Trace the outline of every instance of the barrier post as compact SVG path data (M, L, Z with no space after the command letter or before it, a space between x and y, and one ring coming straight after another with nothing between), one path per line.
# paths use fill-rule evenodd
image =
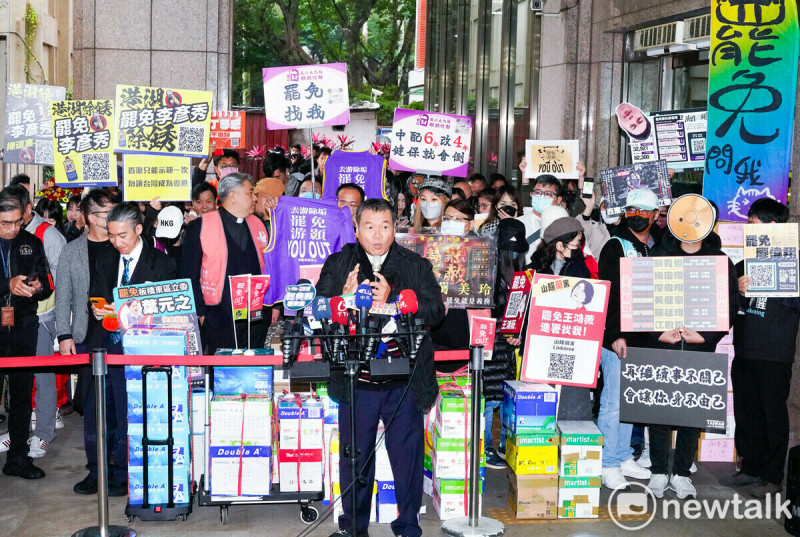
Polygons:
M109 526L107 454L106 443L107 430L106 421L106 382L107 366L105 357L106 353L105 349L94 349L90 355L95 388L95 408L97 443L98 489L97 497L98 507L98 525L82 529L75 533L71 537L135 537L136 533L131 529L121 526Z

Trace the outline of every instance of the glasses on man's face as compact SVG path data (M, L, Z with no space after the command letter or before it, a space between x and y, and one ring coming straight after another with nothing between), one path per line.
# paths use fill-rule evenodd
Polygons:
M8 229L21 227L23 223L23 219L19 219L15 221L0 221L0 226L4 229Z
M485 203L479 203L478 206L481 212L487 212L491 210L491 203L487 202L483 202Z
M548 198L553 199L557 196L554 192L547 190L537 190L539 189L532 191L532 197L539 197L543 196Z
M638 207L626 207L625 212L627 216L633 216L637 215L642 216L646 218L650 218L655 212L654 210L645 210Z
M444 216L442 221L451 221L463 223L467 222L470 220L468 218L459 216Z

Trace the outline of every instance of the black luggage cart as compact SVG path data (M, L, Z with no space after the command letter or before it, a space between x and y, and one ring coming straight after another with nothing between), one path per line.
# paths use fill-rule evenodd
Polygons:
M307 524L312 524L318 517L318 510L310 504L324 499L324 491L294 492L281 492L276 484L271 485L270 495L232 498L224 497L212 497L210 490L210 483L208 478L210 474L210 392L211 380L208 367L205 371L205 407L206 411L204 425L204 473L200 478L197 492L198 506L220 507L220 521L224 526L228 521L228 508L233 505L254 505L298 503L300 508L300 519Z
M132 522L135 517L139 517L143 521L169 521L177 519L185 521L191 513L194 497L193 490L186 491L189 495L189 502L185 504L176 504L173 479L174 459L173 448L174 444L172 414L172 368L167 366L142 366L142 386L143 430L142 440L143 454L143 500L142 505L132 505L128 503L125 510L128 522ZM148 419L147 390L146 377L148 373L166 373L167 379L167 393L168 431L167 438L162 440L153 440L148 437L147 430ZM167 446L168 484L169 502L165 504L149 504L149 446Z

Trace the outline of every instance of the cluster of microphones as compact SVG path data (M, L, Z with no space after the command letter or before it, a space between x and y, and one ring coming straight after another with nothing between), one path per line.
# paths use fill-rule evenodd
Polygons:
M340 296L329 298L318 296L310 304L316 330L300 310L285 326L283 344L283 368L291 368L297 359L303 341L318 342L323 360L335 365L342 365L350 359L364 363L376 357L382 338L392 338L403 356L415 360L425 333L424 320L415 316L418 310L417 294L411 289L401 290L395 303L397 315L372 315L373 297L372 288L368 285L359 285L355 292L354 299L355 310L349 309L344 298ZM300 280L298 285L311 283L307 280Z

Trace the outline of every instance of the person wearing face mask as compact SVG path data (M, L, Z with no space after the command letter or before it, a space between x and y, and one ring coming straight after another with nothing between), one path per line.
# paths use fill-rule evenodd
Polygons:
M414 227L418 229L426 227L433 227L437 228L441 226L444 208L450 200L452 193L452 189L450 185L441 179L436 177L429 177L423 181L419 190L417 210L414 217Z
M502 220L515 218L520 215L520 210L522 203L518 191L512 186L504 185L495 189L491 188L483 190L478 197L478 206L481 213L488 212L488 215L483 219L483 223L478 229L478 234L482 236L497 236L499 225Z
M238 152L233 149L227 149L217 150L212 144L211 149L212 157L203 158L193 172L192 177L192 187L206 181L207 170L209 163L213 160L216 174L216 178L209 181L216 189L220 179L231 173L235 173L239 171L240 158Z
M463 199L458 199L448 203L445 207L443 219L440 230L440 233L444 235L454 235L463 236L472 233L475 212L470 202Z
M616 235L607 242L600 255L599 264L599 278L611 283L601 361L604 383L600 403L600 409L597 423L605 437L602 477L603 485L613 490L627 485L626 476L638 479L649 479L652 473L634 460L631 445L632 424L619 422L620 381L621 362L627 357L627 348L647 346L647 333L622 333L620 318L620 259L624 257L650 257L659 240L652 233L658 212L658 196L648 189L631 189L626 197L625 218L618 226Z
M322 184L318 181L314 181L313 184L310 174L301 182L298 193L298 197L302 198L317 199L321 199L322 189Z
M560 181L551 175L540 175L535 180L531 194L531 205L530 210L526 209L522 215L516 218L525 225L526 235L526 241L529 247L526 256L526 264L530 264L541 240L541 215L544 210L553 205L560 205L562 197L562 186Z

